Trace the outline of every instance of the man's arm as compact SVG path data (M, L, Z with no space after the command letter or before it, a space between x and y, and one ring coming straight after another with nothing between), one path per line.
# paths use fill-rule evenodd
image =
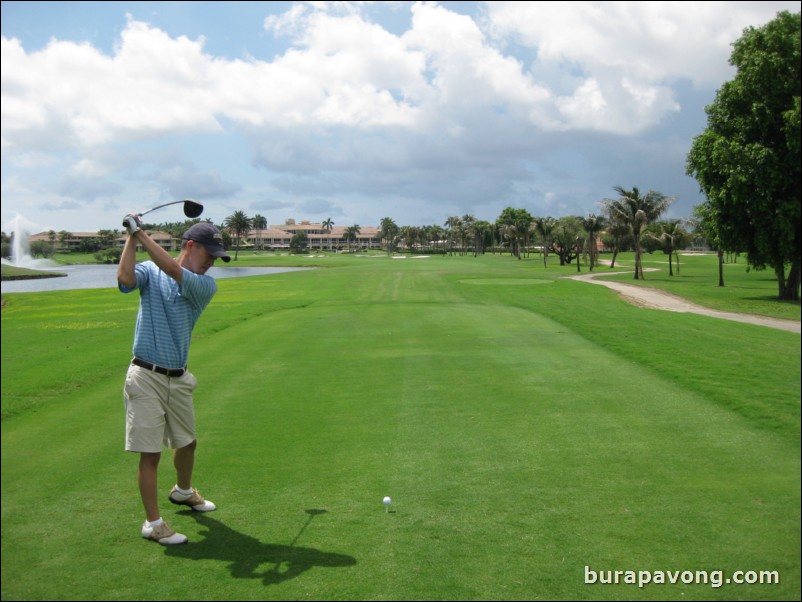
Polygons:
M137 243L141 244L148 253L155 264L164 272L180 284L182 280L183 270L170 254L157 243L142 229L138 216L130 214L125 217L123 222L128 229L129 235L122 253L118 270L118 282L129 289L136 285L135 275L136 253Z
M182 280L183 268L175 260L172 256L157 243L142 229L132 235L144 248L148 253L156 265L164 272L180 284Z
M120 259L117 272L117 279L119 284L131 290L136 284L135 270L136 258L136 252L137 240L135 235L130 235L127 239L123 250Z

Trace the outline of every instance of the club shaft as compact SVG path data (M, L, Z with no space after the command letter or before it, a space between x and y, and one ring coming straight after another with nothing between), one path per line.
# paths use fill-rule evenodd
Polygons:
M142 213L138 215L142 216L155 210L171 205L180 203L184 203L186 201L180 200L182 201L176 201L163 204L152 208L147 210Z

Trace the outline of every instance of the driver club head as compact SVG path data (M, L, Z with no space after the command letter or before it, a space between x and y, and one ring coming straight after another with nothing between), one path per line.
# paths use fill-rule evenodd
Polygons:
M186 217L192 218L196 218L202 214L203 210L203 205L193 200L188 199L184 201L184 213Z

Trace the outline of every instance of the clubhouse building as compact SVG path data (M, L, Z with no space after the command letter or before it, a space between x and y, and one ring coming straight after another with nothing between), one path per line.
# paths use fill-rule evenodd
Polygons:
M331 230L327 230L322 224L303 220L298 223L293 219L289 219L282 225L270 225L264 229L252 229L240 239L239 250L288 250L293 236L301 230L307 234L307 246L310 251L357 251L381 249L380 228L373 226L360 226L355 240L346 240L346 232L349 226L332 226ZM41 241L53 244L55 248L63 250L79 250L85 240L101 237L97 232L54 233L42 232L29 237L30 242ZM181 240L166 232L148 230L149 235L161 246L168 251L180 250ZM115 239L115 244L122 249L126 239L124 232ZM229 244L235 245L233 238Z

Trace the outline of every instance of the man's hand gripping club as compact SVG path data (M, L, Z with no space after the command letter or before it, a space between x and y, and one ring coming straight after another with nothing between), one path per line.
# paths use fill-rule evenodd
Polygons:
M142 230L142 223L139 215L135 214L127 214L124 218L122 224L128 231L130 235L134 235L138 232Z

